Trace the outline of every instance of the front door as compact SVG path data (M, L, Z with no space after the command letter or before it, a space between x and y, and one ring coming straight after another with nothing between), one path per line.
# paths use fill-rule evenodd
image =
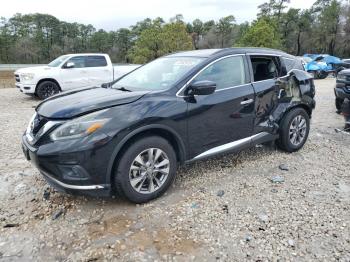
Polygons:
M88 75L85 65L85 56L77 56L69 59L63 66L60 73L60 78L62 79L61 84L62 91L70 90L71 89L83 87L87 87L89 86L89 82ZM68 63L73 63L73 67L67 67Z
M220 151L225 146L231 146L233 142L247 138L252 135L253 127L254 105L254 90L249 80L246 57L242 55L234 55L220 59L206 67L192 82L206 80L215 82L217 86L216 90L213 94L202 96L196 96L191 99L187 99L188 103L188 131L189 145L191 158L197 157L204 152L215 150L218 146Z

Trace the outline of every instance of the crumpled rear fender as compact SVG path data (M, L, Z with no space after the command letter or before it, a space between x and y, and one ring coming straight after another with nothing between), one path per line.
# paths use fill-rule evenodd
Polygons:
M296 107L300 107L305 108L311 118L312 111L316 105L314 98L315 94L315 88L313 78L311 75L304 71L295 69L290 71L286 76L282 77L277 80L279 88L276 91L278 92L277 97L278 101L273 109L270 114L268 120L259 124L260 127L265 127L269 132L274 133L278 132L280 122L286 113L292 109Z

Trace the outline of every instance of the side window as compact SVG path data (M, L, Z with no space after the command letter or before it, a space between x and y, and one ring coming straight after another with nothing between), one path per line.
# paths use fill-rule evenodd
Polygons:
M107 62L105 57L103 56L88 56L87 59L86 63L86 67L103 67L107 66Z
M235 56L226 58L214 63L201 72L193 81L200 81L207 80L215 82L217 86L216 90L218 90L239 85L245 84L246 82L244 61L242 56Z
M81 56L75 56L77 57L73 57L68 60L65 64L66 66L69 63L74 63L74 67L72 68L84 68L85 66L85 58L87 57Z
M294 65L296 61L293 59L283 57L282 60L285 65L287 72L288 72L294 69Z
M277 62L278 57L268 57L258 56L260 57L251 56L251 61L253 69L254 77L254 81L261 81L271 79L273 79L279 76L281 71Z

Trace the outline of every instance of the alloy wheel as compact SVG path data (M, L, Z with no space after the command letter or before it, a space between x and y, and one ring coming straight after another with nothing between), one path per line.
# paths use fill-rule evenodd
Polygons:
M304 141L307 129L307 123L305 118L301 115L297 115L292 121L290 125L289 132L289 138L291 143L295 146L299 146Z
M170 171L170 162L168 157L164 151L158 148L150 148L141 152L133 161L130 167L129 174L129 179L130 183L134 190L138 192L144 194L150 194L160 189L167 179Z

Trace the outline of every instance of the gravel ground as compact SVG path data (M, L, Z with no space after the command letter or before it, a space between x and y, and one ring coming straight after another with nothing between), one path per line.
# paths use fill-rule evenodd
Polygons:
M310 137L304 148L297 153L289 154L278 151L273 145L256 147L237 154L200 162L180 168L175 185L161 198L145 205L135 205L116 199L97 199L72 196L56 192L48 186L38 172L23 158L20 146L20 136L39 101L21 94L15 89L0 89L0 149L0 260L9 261L190 261L350 261L350 135L335 132L334 128L343 128L343 118L335 113L333 88L335 79L316 81L317 91L317 107L313 116Z

